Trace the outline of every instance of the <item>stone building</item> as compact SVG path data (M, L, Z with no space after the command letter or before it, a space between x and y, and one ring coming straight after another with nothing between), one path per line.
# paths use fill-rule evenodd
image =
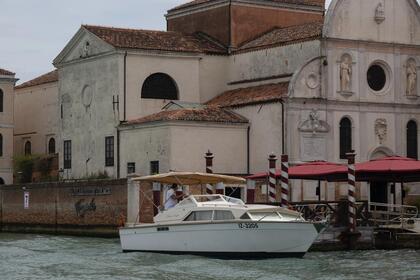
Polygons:
M14 123L13 119L14 89L15 84L17 80L15 77L15 73L0 68L0 184L13 184L13 137Z
M323 0L196 0L169 10L166 16L168 31L148 31L83 25L54 61L58 71L58 97L59 117L57 137L60 165L68 178L80 177L90 173L105 171L113 177L124 177L130 173L145 174L175 170L204 171L204 153L210 149L215 155L213 171L232 174L247 174L267 170L267 154L288 154L292 163L316 160L344 162L344 154L354 148L359 161L395 154L417 158L418 154L419 88L417 74L420 64L420 8L416 0L333 0L326 14ZM362 184L358 197L386 202L390 197L391 188L385 184L382 188L370 188L370 184ZM291 200L311 200L316 198L314 185L310 182L293 182ZM338 199L347 189L334 184L325 184L322 191L324 199ZM382 189L383 193L375 193L374 189Z
M34 154L40 155L45 154L55 154L56 152L59 109L58 102L58 75L56 70L48 73L26 82L20 85L15 87L14 117L15 121L14 141L15 149L14 151L15 155Z

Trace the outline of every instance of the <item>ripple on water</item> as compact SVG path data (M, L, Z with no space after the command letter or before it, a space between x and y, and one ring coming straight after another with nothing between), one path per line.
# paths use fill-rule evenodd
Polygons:
M243 260L223 260L192 256L179 256L144 253L122 253L118 239L103 239L34 235L0 234L0 279L103 279L147 279L172 280L195 279L199 280L216 279L236 280L249 279L311 280L390 279L394 280L399 279L416 280L420 279L420 252L412 250L386 251L369 251L310 253L303 259L276 259L247 261Z

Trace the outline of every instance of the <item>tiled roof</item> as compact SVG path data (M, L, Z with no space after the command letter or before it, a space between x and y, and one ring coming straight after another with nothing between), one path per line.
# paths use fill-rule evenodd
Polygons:
M322 33L323 23L321 22L313 22L300 25L283 28L277 28L270 31L262 35L257 38L252 40L245 43L236 50L241 51L257 50L262 48L273 47L314 39L321 38Z
M14 76L16 74L12 72L4 69L0 68L0 75Z
M325 2L314 0L264 0L267 2L279 3L292 4L301 4L311 6L323 7L325 6ZM182 4L173 8L168 11L169 12L178 10L195 6L206 3L209 3L215 0L195 0L184 4Z
M229 110L218 107L205 107L197 109L198 108L192 109L185 109L162 111L158 113L137 119L128 121L126 124L128 125L133 124L141 124L153 122L176 121L200 121L222 123L248 123L248 120L242 116L233 112Z
M273 102L280 101L283 97L287 95L289 85L288 81L283 83L262 85L258 86L243 88L227 91L216 97L208 102L207 105L213 106L228 107L235 107L249 105L253 104Z
M165 51L203 53L226 53L226 50L197 34L189 35L171 31L158 31L135 29L128 29L109 27L83 25L83 27L114 47L132 49L154 50Z
M20 85L15 87L15 89L20 89L35 86L58 81L58 71L56 70L50 72L40 76L36 78L26 82Z

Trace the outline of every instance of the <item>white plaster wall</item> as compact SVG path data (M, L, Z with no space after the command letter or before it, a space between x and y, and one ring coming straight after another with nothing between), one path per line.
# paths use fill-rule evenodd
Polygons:
M60 140L57 145L60 156L60 168L63 168L63 140L72 140L72 169L65 171L64 176L67 178L77 178L85 176L92 173L104 172L105 171L112 177L116 177L116 144L117 140L116 129L119 118L117 107L113 108L113 98L120 94L119 65L120 55L116 54L97 58L89 58L75 63L63 65L59 70L59 101L63 108L63 118L59 120L60 133ZM115 167L105 167L105 136L114 136L114 147ZM88 86L91 92L91 98L84 96L84 89Z
M200 102L200 73L199 68L200 66L199 57L190 57L173 54L173 56L167 55L144 55L133 53L129 53L127 57L127 120L133 119L159 112L166 103L171 100L151 99L141 99L141 91L144 81L152 74L160 72L167 74L173 78L177 85L179 93L179 100L189 102Z
M407 44L420 44L420 17L415 9L415 1L409 0L334 0L330 7L327 16L327 22L325 35L328 37L345 39ZM385 19L381 24L377 24L374 18L376 9L379 3L382 3L385 9Z
M48 153L48 140L53 137L56 141L56 150L57 144L58 123L60 118L60 109L58 103L58 82L51 83L15 90L15 100L14 104L15 108L15 135L14 139L15 143L15 155L20 155L24 154L24 145L26 141L31 140L32 154L44 154Z
M170 163L171 169L182 171L194 171L205 172L205 153L209 150L214 154L213 167L214 173L243 174L247 174L247 136L247 129L246 125L235 126L233 125L206 125L196 124L192 126L184 125L175 125L171 127L171 154Z
M121 130L120 135L121 143L120 147L121 153L120 157L121 161L121 177L127 177L127 163L132 162L136 163L136 174L141 175L150 175L150 161L159 161L159 167L161 172L167 172L170 168L169 163L171 144L171 139L170 128L167 126L151 126L138 129Z
M205 103L228 89L227 86L229 70L229 57L225 56L219 56L207 55L202 57L199 64L199 77L200 99L200 103Z
M282 153L282 108L280 103L272 103L270 104L263 104L247 106L245 107L235 108L234 111L248 119L250 123L250 173L260 172L268 169L268 157L272 152L279 157Z
M13 184L13 151L14 147L13 142L13 134L14 126L13 121L14 109L13 105L14 101L14 79L9 77L5 78L0 77L0 88L3 92L3 112L0 112L0 133L3 137L3 155L0 159L0 177L4 180L5 184Z
M205 172L205 153L210 149L214 154L214 172L230 173L235 174L246 174L246 126L214 125L210 124L205 126L199 123L164 123L128 129L124 127L121 131L121 177L127 176L127 162L136 162L136 174L143 175L148 175L150 172L150 161L159 161L160 172L163 173L171 170L182 171L190 171Z
M320 41L317 40L305 42L279 47L238 54L230 56L229 75L229 82L234 82L246 80L249 80L287 74L292 74L304 64L311 59L320 55Z

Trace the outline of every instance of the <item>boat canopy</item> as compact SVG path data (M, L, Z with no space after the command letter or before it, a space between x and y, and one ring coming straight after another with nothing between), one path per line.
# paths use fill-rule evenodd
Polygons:
M146 182L153 182L165 184L195 185L204 184L215 184L219 183L232 184L243 184L247 181L243 178L232 176L217 174L206 173L192 172L170 172L168 173L160 174L140 177L132 179L135 181Z

